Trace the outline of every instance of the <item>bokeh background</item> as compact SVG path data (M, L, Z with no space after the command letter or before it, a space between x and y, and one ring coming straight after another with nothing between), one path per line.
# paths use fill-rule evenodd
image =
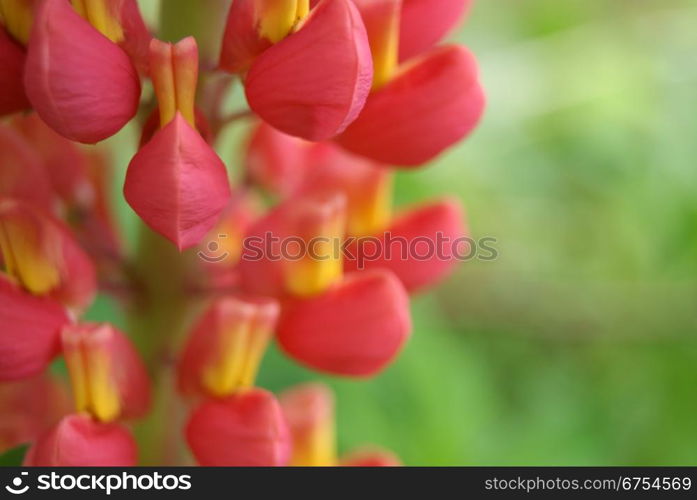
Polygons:
M409 465L618 465L697 464L697 28L697 1L690 0L478 0L466 24L451 38L472 48L480 60L490 106L477 133L424 170L398 175L397 202L407 204L445 195L456 195L466 206L474 237L496 237L497 260L465 262L445 284L413 300L415 334L400 359L377 379L359 382L324 378L337 392L340 449L344 450L367 442L391 448ZM276 390L317 377L273 351L264 360L258 384ZM128 129L111 141L119 177L115 190L119 190L137 131ZM233 171L239 171L239 156L235 151L245 131L239 126L225 140L221 152ZM108 297L101 297L89 317L122 323L122 314ZM137 220L119 195L114 197L128 239L133 244ZM140 0L149 18L156 18L158 1Z

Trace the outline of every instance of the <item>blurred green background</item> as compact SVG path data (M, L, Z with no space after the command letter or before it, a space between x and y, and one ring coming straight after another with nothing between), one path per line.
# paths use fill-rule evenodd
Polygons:
M442 286L413 300L415 332L402 357L382 375L371 381L325 380L337 390L340 449L371 442L395 450L408 465L612 465L697 464L697 0L480 0L454 40L467 44L479 57L489 101L486 117L476 134L426 169L399 175L397 202L405 204L444 195L456 195L466 205L474 237L495 237L499 256L494 262L468 261ZM276 390L318 376L299 368L274 350L264 361L258 384ZM132 152L135 130L125 131L112 142L121 178ZM89 316L121 323L120 313L108 299L101 298ZM234 151L243 130L232 130L222 152L234 172L240 166ZM122 221L132 242L136 218L117 195ZM140 0L145 12L155 17L157 1Z

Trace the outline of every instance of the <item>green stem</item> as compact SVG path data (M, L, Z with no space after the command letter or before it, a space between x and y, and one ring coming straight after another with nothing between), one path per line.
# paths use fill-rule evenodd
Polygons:
M129 329L151 373L153 385L153 407L149 416L137 425L136 434L140 447L142 463L150 465L171 465L179 463L183 454L183 437L180 433L184 410L177 397L175 387L175 363L177 352L187 328L200 304L186 293L187 285L194 263L195 255L191 252L180 254L172 244L142 225L138 248L135 258L135 267L143 285L142 293L132 306Z

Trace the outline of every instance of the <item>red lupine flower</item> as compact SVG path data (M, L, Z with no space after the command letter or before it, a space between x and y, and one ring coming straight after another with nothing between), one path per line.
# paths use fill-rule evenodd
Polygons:
M137 450L135 441L127 429L116 423L104 423L93 420L90 416L78 414L66 416L55 426L44 434L31 446L26 455L24 461L25 466L57 467L96 466L116 466L120 467L135 466L137 459Z
M288 464L291 443L288 429L279 404L272 394L261 389L249 389L237 393L224 399L213 399L205 402L195 410L186 427L186 436L190 447L199 464L206 466L280 466Z
M410 335L411 327L408 296L399 280L392 274L386 271L370 271L350 274L332 288L317 296L293 302L283 312L278 330L278 340L283 350L299 362L314 369L338 375L353 376L371 376L381 371L398 353Z
M64 0L44 0L38 9L28 47L25 74L25 88L30 101L44 121L62 135L72 140L85 143L96 143L116 133L136 114L140 96L140 84L137 72L128 56L115 42L123 38L123 33L117 17L103 0L96 0L81 4L86 10L84 19Z
M36 150L16 131L6 126L0 126L0 166L0 196L19 199L40 207L49 211L53 210L55 200L52 188L45 168L41 158Z
M376 233L377 238L354 241L348 252L356 259L346 259L346 270L351 271L361 268L368 269L389 269L400 279L409 292L419 291L438 282L450 273L457 262L458 255L466 255L469 249L469 244L465 239L467 231L459 203L454 200L443 200L406 211L394 220L383 234Z
M398 66L397 61L400 35L398 21L400 0L354 0L360 8L367 26L371 26L371 48L376 67L376 78L373 89L361 114L338 139L339 143L348 150L386 164L405 166L419 166L430 160L469 134L480 120L484 106L484 95L480 85L477 64L473 55L465 47L453 46L437 47L412 58ZM431 9L437 10L441 5L431 1ZM401 33L404 38L410 33Z
M195 128L194 102L198 73L198 54L195 40L189 37L173 46L156 40L151 43L150 70L159 104L161 128L143 148L138 152L129 165L123 193L131 206L150 227L170 240L181 250L194 246L214 227L230 198L230 189L224 164Z
M64 327L62 333L62 348L70 376L77 411L91 413L97 420L108 422L120 418L128 419L142 416L148 411L150 403L150 382L145 368L138 354L125 335L109 324L78 324Z
M284 2L265 0L236 0L231 7L220 61L221 68L244 74L245 90L250 107L263 119L273 126L289 134L311 140L324 140L341 133L357 116L363 106L369 90L372 77L372 66L366 33L359 14L351 0L322 0L310 12L308 0L295 0Z
M336 464L336 439L334 407L334 395L328 387L320 383L308 383L293 387L283 392L278 398L290 430L293 442L290 466L330 466Z
M68 306L80 311L90 304L96 291L96 276L94 267L90 259L77 244L67 228L60 222L39 209L20 200L0 199L0 253L2 254L7 272L15 278L31 293L37 295L49 295Z
M25 60L25 51L16 41L12 39L2 25L0 25L0 67L3 69L0 73L0 116L23 110L29 108L30 104L25 94L23 80Z
M0 421L0 452L36 439L41 433L54 424L63 416L69 412L69 401L65 387L58 379L47 374L41 374L29 379L11 382L3 382L0 386L0 407L3 417Z
M60 345L60 330L69 320L64 308L55 302L46 298L36 297L23 290L0 272L0 323L2 330L0 337L0 381L15 380L29 377L40 373L59 351Z
M402 6L400 19L399 60L405 61L426 51L441 40L452 31L469 10L474 0L402 0Z
M340 464L346 467L392 467L402 465L401 461L395 454L390 451L382 449L378 447L368 446L353 451L342 457Z
M232 394L238 389L252 387L262 358L267 346L273 335L279 311L279 305L273 300L227 296L216 300L198 322L192 332L182 355L178 368L178 383L180 391L186 395L200 394L220 397Z

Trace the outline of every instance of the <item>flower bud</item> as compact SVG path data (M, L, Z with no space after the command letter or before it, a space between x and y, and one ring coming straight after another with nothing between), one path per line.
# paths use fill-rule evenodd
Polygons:
M249 389L237 393L224 399L213 399L205 402L194 411L186 427L186 436L190 447L199 464L203 466L282 466L288 463L291 445L289 432L279 404L271 393L261 389Z
M485 99L479 78L476 60L468 50L459 46L444 46L432 50L406 64L391 81L370 95L361 114L337 140L348 151L386 164L413 167L426 163L468 135L475 127L483 114Z
M150 227L171 241L181 250L194 246L215 226L222 211L229 201L230 191L225 165L197 132L177 113L174 119L154 135L153 139L138 152L129 165L124 190L124 194L129 204Z
M40 373L60 350L60 330L69 320L64 308L54 301L28 294L0 272L0 323L2 330L0 337L0 381L15 380L29 377Z
M173 45L153 39L150 48L150 70L158 101L161 127L133 158L128 168L124 189L124 194L128 202L149 227L171 241L181 250L195 246L216 224L231 195L225 165L196 129L194 104L198 74L198 55L196 43L191 36Z
M383 234L376 234L376 238L358 239L348 249L348 253L355 258L345 260L347 272L362 269L389 269L399 278L410 293L416 292L433 285L443 279L451 272L458 261L470 254L470 242L467 238L468 233L459 203L454 200L443 200L410 210L397 217Z
M77 412L87 412L101 422L108 422L120 418L128 419L142 416L148 411L150 403L150 382L145 368L137 352L125 335L109 324L78 324L66 326L62 332L62 342L63 352L69 372Z
M60 134L72 140L85 143L95 143L114 135L136 114L140 97L140 84L137 72L126 53L111 40L120 38L120 27L109 10L105 9L104 0L78 1L89 10L83 13L90 22L84 19L64 0L44 0L37 12L28 47L25 75L25 88L30 101L44 121Z
M278 397L290 430L293 442L290 466L332 466L336 464L336 439L334 407L334 396L328 387L320 383L306 383L287 390Z
M410 334L411 326L408 296L401 282L392 274L385 270L348 274L343 281L320 295L290 303L282 315L278 330L278 341L285 352L300 363L314 369L337 375L364 377L375 375L382 370L395 358Z
M195 326L186 345L178 367L178 383L180 391L185 395L204 394L216 397L227 396L242 388L249 388L253 386L260 363L273 334L279 312L279 305L273 299L258 299L227 296L215 300Z
M135 441L127 429L116 423L104 423L96 421L87 415L76 414L64 417L58 424L44 434L31 446L26 455L24 461L24 466L53 467L82 467L86 466L105 467L122 467L135 466L137 461L137 449Z

